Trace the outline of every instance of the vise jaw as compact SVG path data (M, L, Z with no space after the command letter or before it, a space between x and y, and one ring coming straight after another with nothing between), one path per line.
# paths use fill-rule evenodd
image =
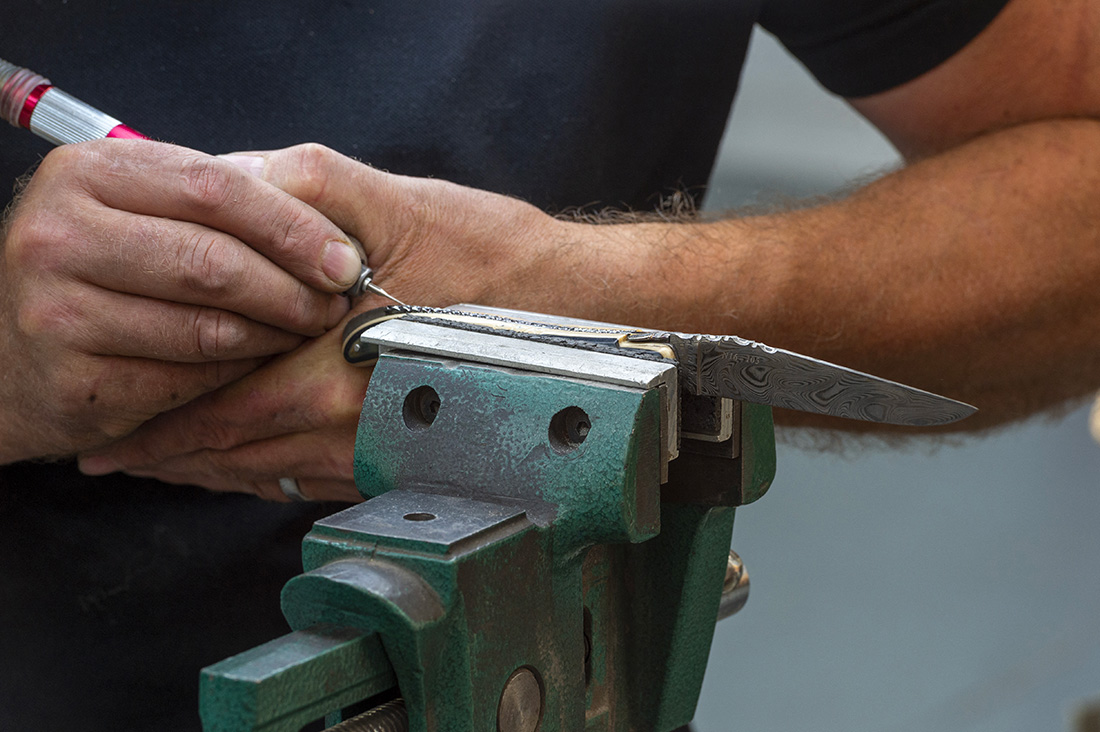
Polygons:
M294 633L203 670L200 705L205 730L299 730L315 719L336 729L390 729L346 719L398 696L393 728L421 732L668 732L692 720L724 589L729 590L729 547L735 506L757 499L767 488L775 469L770 408L718 398L683 395L676 361L574 349L566 345L396 319L376 324L359 337L378 352L358 428L354 469L357 486L367 501L316 523L303 542L304 573L286 583L282 609Z

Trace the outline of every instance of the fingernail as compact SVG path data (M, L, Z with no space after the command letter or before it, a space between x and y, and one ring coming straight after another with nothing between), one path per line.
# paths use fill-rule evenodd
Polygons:
M322 252L322 269L332 282L345 289L355 283L361 271L362 263L359 255L353 247L345 242L332 240L326 243Z
M326 327L331 329L341 322L350 309L351 304L349 298L341 295L338 295L331 298Z
M78 465L81 472L87 475L96 476L103 475L117 471L119 467L114 461L106 457L100 456L87 456L79 458Z
M258 178L262 178L265 163L265 159L261 156L253 155L229 154L217 156L225 161L233 164Z

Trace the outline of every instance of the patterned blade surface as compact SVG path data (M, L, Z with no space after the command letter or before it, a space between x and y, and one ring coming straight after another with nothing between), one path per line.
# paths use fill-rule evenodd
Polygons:
M620 353L640 358L675 358L684 389L697 395L718 396L800 411L881 423L914 426L935 426L957 421L978 411L973 406L935 394L796 353L733 336L700 335L658 331L502 309L459 306L467 311L414 306L389 306L364 313L350 320L344 332L344 357L352 364L369 364L378 356L378 348L360 340L360 335L375 324L394 318L584 349Z
M973 406L925 391L799 354L733 336L717 336L662 333L646 336L638 335L627 340L666 340L677 354L683 385L691 392L702 395L726 397L800 411L874 422L913 426L935 426L957 421L978 411Z

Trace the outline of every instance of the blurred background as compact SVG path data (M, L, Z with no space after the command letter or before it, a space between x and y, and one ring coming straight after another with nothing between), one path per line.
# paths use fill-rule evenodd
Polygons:
M940 445L918 442L902 450L873 447L828 455L780 444L777 479L764 499L739 511L733 543L751 573L752 591L746 609L719 625L696 721L698 732L993 732L1073 731L1079 710L1100 700L1100 451L1089 435L1087 406L1057 420L1040 418L991 435ZM839 100L830 97L770 36L757 32L707 200L709 210L831 192L852 180L892 168L900 161L888 142Z

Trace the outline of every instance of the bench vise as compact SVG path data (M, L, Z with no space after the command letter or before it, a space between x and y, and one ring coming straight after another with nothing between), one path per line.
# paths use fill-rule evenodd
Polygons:
M286 583L281 607L293 633L202 670L200 709L205 732L297 732L308 729L432 732L668 732L688 723L695 713L716 620L739 609L747 595L747 576L729 549L736 507L761 498L774 477L775 457L771 408L692 387L682 354L659 344L629 349L609 340L602 324L554 319L555 326L590 334L584 348L543 329L544 316L466 307L474 319L434 320L428 309L390 308L350 326L344 354L348 361L375 364L357 432L354 473L365 502L317 522L303 542L304 573Z

